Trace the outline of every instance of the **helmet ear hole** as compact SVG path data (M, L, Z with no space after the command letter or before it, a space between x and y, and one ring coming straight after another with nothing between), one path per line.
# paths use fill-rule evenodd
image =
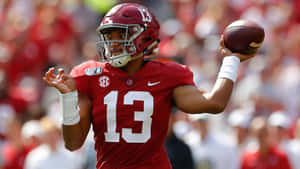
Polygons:
M157 51L154 51L158 49L158 46L160 42L160 39L158 39L152 43L146 48L144 49L143 53L144 55L148 55L149 56L153 54L157 54Z
M144 40L142 41L147 42L152 40L152 38L150 37L146 37L142 39Z
M145 49L143 53L145 53L143 54L147 56L152 54L152 51L151 51L147 49Z
M147 43L146 44L153 39L150 37L146 37L142 39L143 43ZM140 48L143 46L140 44L137 46Z

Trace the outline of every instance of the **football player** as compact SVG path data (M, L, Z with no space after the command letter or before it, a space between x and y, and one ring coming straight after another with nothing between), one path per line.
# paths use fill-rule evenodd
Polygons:
M223 111L230 97L237 74L240 62L255 55L243 55L231 52L225 48L221 39L221 52L224 58L217 80L212 91L206 92L195 87L192 73L187 66L174 63L162 63L154 61L146 61L143 57L155 54L159 43L159 30L160 26L154 15L146 8L138 4L126 3L115 6L106 14L97 30L99 40L96 45L102 62L92 61L87 61L73 68L70 75L64 74L64 70L60 69L58 75L54 74L54 68L50 68L43 79L47 84L59 90L63 117L63 135L66 148L72 151L81 147L85 140L91 125L94 132L95 146L97 153L97 169L170 169L171 167L163 144L166 137L170 112L173 104L183 111L189 113L219 113Z

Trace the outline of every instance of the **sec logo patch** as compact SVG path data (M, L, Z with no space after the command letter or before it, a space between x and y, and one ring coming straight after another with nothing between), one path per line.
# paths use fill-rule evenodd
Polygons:
M110 82L110 78L107 76L101 76L99 79L99 84L101 87L105 87L109 86Z

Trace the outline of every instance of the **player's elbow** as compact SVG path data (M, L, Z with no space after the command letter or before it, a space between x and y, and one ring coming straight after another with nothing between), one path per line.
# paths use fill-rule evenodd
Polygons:
M228 102L226 101L222 101L218 100L218 101L213 102L213 112L210 113L217 114L224 112L224 111L226 107Z
M72 152L77 150L81 148L82 144L65 144L65 148L70 151Z
M216 114L222 113L225 109L226 107L226 105L215 105L215 107L214 105L209 113Z
M225 110L226 106L226 104L217 102L214 102L210 104L206 107L205 113L215 114L219 114L223 112Z
M228 103L228 100L226 99L222 99L218 97L209 97L208 101L207 102L208 113L217 114L224 112L225 109Z
M206 99L202 99L200 102L196 101L186 101L176 102L177 107L182 111L184 112L188 112L190 114L209 113L212 114L217 114L222 113L225 109L227 105L227 100L216 98L218 97L213 97L207 96Z
M184 112L188 112L190 114L208 113L213 114L218 114L223 112L226 106L227 105L217 104L209 104L211 105L207 105L199 107L192 109L180 109Z

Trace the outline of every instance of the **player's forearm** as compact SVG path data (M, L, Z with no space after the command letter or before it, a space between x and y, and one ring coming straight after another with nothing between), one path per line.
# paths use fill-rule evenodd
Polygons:
M218 113L223 112L227 105L229 101L232 91L235 82L237 77L239 64L240 64L240 60L238 57L234 56L226 56L223 60L223 62L219 72L217 80L211 92L205 95L208 98L209 102L213 103L213 105L216 105L216 113Z
M222 112L226 106L227 103L230 96L228 92L232 90L232 82L226 82L229 80L225 79L222 79L218 80L212 92L206 92L193 86L184 86L176 88L173 93L173 98L176 105L179 109L185 112L193 114L204 113L212 113L214 114Z
M217 80L211 92L205 92L190 86L177 87L173 92L173 98L177 106L183 111L189 113L214 113L214 114L218 113L223 112L227 105L229 101L233 87L234 83L236 79L240 62L239 58L233 56L229 56L224 58Z
M230 99L230 98L234 84L232 80L227 79L223 78L218 78L214 86L212 91L209 93L205 94L208 100L214 107L212 108L213 112L208 112L211 113L219 113L223 112L227 105Z
M62 127L63 135L64 143L65 141L65 146L68 150L73 151L79 149L83 144L85 139L82 128L79 122L78 124L74 125L63 125Z
M72 151L76 150L80 148L84 142L90 128L90 124L91 122L90 117L90 113L91 103L87 96L80 94L78 97L77 92L77 91L74 92L60 95L60 99L62 108L63 120L63 126L62 128L63 132L63 136L65 144L65 147L71 151Z

